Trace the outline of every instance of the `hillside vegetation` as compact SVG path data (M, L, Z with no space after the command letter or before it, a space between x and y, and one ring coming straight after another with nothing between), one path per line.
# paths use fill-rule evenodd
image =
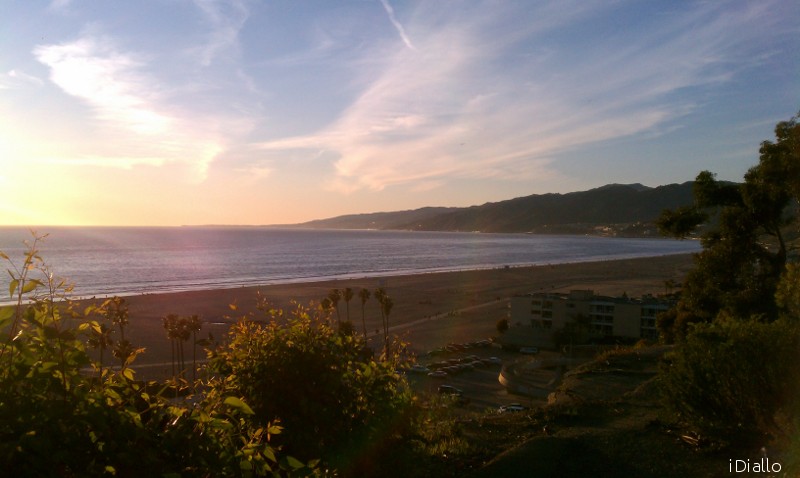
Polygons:
M612 232L621 235L656 235L655 222L664 209L678 208L692 204L693 181L651 188L638 184L623 185L613 184L586 191L563 194L534 195L464 208L427 208L405 211L350 215L307 222L299 225L303 227L320 228L408 230L431 231L473 231L503 233L531 232L536 233L595 233L602 227L604 233Z

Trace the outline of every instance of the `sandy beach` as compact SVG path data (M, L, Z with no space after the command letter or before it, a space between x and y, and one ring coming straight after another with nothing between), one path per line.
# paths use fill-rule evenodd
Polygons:
M128 333L133 343L146 348L146 353L137 360L138 365L162 363L170 360L170 347L160 320L166 314L199 315L203 321L202 335L213 334L218 339L223 337L230 323L247 313L255 313L256 295L258 291L277 307L290 308L292 299L302 304L317 303L333 288L352 288L356 294L349 304L349 315L357 330L362 331L362 308L357 292L362 288L384 287L395 303L390 319L393 332L409 341L412 349L419 354L445 343L481 339L494 335L496 322L507 315L508 298L515 294L536 291L567 291L571 289L591 289L600 294L637 296L647 293L657 294L665 292L665 281L670 280L680 283L692 264L691 255L671 255L655 257L593 262L438 273L286 284L253 287L142 295L126 297L130 308L130 329ZM378 302L370 298L365 307L367 329L372 334L378 329L380 322ZM342 300L338 306L343 321L347 318L347 305ZM237 304L234 312L228 304Z

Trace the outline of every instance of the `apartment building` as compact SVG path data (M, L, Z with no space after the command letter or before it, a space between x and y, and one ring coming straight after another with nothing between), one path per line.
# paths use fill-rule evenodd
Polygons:
M574 290L567 293L533 293L511 297L510 307L510 324L529 325L536 329L550 329L554 331L562 328L569 322L578 319L587 320L591 331L594 335L653 339L657 338L656 319L657 314L667 310L672 306L671 302L648 295L640 298L598 296L591 290Z

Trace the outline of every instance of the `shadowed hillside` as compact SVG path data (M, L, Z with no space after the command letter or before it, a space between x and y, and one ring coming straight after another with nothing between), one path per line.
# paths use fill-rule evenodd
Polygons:
M653 235L655 230L654 222L664 209L672 209L692 203L692 193L693 181L651 188L638 184L623 185L613 184L590 190L563 194L534 195L464 208L439 208L431 207L414 210L342 216L303 223L298 226L314 228L369 229L419 230L426 231L456 231L560 233L602 233L616 235Z

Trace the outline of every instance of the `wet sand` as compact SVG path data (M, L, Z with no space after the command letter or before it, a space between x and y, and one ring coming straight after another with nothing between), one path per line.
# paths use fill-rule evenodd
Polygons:
M592 289L598 294L638 296L647 293L657 294L665 292L665 280L681 283L692 264L691 254L606 261L397 276L382 278L367 278L158 294L149 294L126 297L130 312L130 329L128 334L133 343L146 348L146 353L136 361L141 365L170 361L170 346L160 320L165 314L199 315L204 324L200 335L205 336L210 332L218 339L223 336L228 326L244 314L256 312L256 295L258 291L278 308L290 309L292 300L302 304L317 303L333 288L353 288L354 297L349 304L349 316L358 331L362 331L362 308L358 293L362 288L384 287L395 303L390 318L393 332L404 337L415 351L422 352L451 341L475 340L493 335L497 321L506 316L508 298L515 294L537 291L567 291L571 289ZM377 301L372 297L364 307L367 329L372 335L380 325L380 314ZM346 302L339 302L340 320L346 320L348 315ZM236 304L236 310L230 309L229 304Z

